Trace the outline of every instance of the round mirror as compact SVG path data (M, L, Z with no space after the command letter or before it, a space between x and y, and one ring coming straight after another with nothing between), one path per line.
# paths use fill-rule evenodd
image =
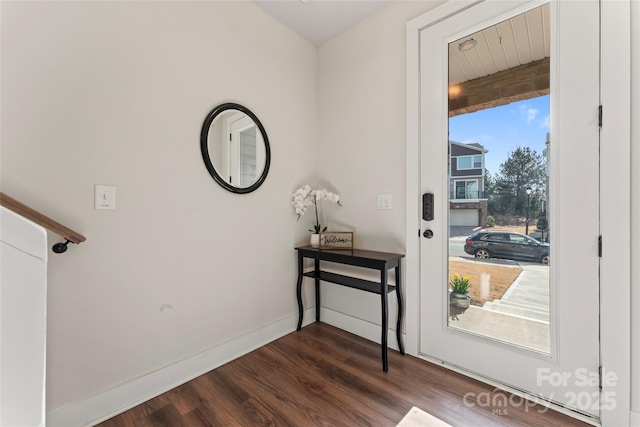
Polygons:
M270 161L270 148L265 129L255 115L244 106L233 103L225 103L214 108L207 116L204 122L201 133L201 150L204 162L213 179L226 189L235 193L248 193L257 189L265 180L269 169Z

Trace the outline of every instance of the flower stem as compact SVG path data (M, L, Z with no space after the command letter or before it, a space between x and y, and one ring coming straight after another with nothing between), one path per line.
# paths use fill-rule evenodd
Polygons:
M316 218L316 224L315 228L316 234L319 233L320 227L318 216L317 203L317 199L315 195L314 196L314 203Z

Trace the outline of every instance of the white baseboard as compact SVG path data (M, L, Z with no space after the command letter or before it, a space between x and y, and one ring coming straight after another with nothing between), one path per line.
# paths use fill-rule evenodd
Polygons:
M93 426L180 385L281 337L295 330L297 323L297 313L274 323L175 363L100 393L49 412L46 416L46 425L50 427L74 427ZM304 327L315 319L315 306L305 310Z
M377 324L326 308L322 306L321 311L321 318L322 322L329 324L369 340L380 344L381 340L381 326ZM399 351L396 335L396 330L389 328L388 333L388 347ZM393 319L389 323L395 325L397 319ZM403 336L403 342L407 338Z
M630 411L630 427L640 427L640 412Z
M283 336L295 330L298 314L292 315L272 324L163 368L82 400L48 412L46 418L46 425L50 427L76 427L92 426L104 421L197 377ZM381 341L380 325L322 307L321 318L323 322L347 331L377 343ZM303 327L315 321L315 306L305 309ZM395 330L388 329L388 347L398 350Z

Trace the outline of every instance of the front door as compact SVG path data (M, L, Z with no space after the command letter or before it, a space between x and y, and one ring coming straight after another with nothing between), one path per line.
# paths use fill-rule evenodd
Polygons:
M557 404L593 418L599 418L599 266L598 247L599 225L598 116L599 94L599 2L486 2L460 2L457 11L451 2L428 14L429 19L420 30L419 83L420 193L433 193L433 217L422 216L421 231L432 230L420 238L420 355L471 374L499 386ZM480 170L454 170L449 148L455 132L470 129L463 115L500 108L512 116L502 121L483 120L485 140L453 141L484 155ZM475 237L499 245L499 231L531 236L550 252L547 257L526 261L504 245L496 253L477 251ZM519 116L531 127L547 125L547 140L528 142L527 137L514 131L508 148L489 146L492 135L514 129ZM490 79L500 72L518 72L530 66L511 87L505 79L494 79L485 93L468 94L463 110L452 95L459 87L481 89L483 79ZM450 210L474 207L482 211L480 229L449 226ZM459 195L454 173L478 176L477 200L455 200ZM471 282L469 308L450 305L450 283L456 279ZM549 84L534 95L525 86L535 80L533 62L543 64L547 61ZM516 103L523 100L533 102L539 94L548 104L548 122L536 120L539 109ZM514 168L509 161L523 156L529 161ZM521 175L531 164L534 170L529 175ZM477 231L488 232L487 236L476 236ZM503 288L495 286L499 277Z

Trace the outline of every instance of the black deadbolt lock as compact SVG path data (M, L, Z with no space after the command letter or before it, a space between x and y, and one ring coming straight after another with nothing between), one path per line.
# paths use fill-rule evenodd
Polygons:
M422 214L423 220L428 221L432 221L434 218L434 193L425 193L422 197Z

